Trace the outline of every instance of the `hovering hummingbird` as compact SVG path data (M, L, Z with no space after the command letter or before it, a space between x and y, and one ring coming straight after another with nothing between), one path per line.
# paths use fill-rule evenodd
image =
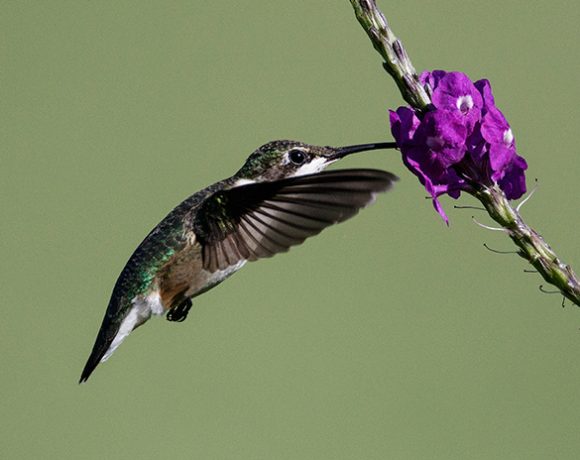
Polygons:
M338 148L314 146L291 140L279 140L265 144L252 153L237 173L190 196L169 213L146 237L127 262L116 283L93 348L80 378L80 383L86 381L99 363L107 360L129 334L153 315L164 315L171 321L184 321L192 304L191 299L209 290L239 270L246 262L273 256L303 242L308 237L317 234L327 227L348 219L374 200L376 193L387 191L398 178L389 172L371 169L348 169L321 172L325 167L352 153L396 147L394 143L363 144Z

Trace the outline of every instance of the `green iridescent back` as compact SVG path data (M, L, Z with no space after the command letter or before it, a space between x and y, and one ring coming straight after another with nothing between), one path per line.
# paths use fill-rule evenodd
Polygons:
M144 293L148 290L158 271L173 255L184 247L187 240L186 236L188 229L188 217L204 199L224 187L226 180L215 184L189 197L172 210L147 236L134 252L126 264L116 283L111 297L107 314L111 318L116 317L119 311L130 307L131 300L136 296Z

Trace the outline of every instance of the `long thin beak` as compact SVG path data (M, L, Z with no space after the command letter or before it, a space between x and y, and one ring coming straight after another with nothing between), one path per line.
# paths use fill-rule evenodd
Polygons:
M396 142L384 142L382 143L377 143L356 145L348 146L337 148L333 154L329 157L333 160L337 160L351 154L365 151L381 149L392 149L397 148Z

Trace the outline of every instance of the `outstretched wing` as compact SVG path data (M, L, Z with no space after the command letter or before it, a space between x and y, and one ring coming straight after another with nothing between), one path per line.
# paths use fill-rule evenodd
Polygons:
M253 260L273 256L303 242L306 238L320 233L324 228L348 219L374 200L376 193L387 191L397 179L395 175L384 171L369 169L353 169L328 171L269 182L252 183L217 192L206 200L199 209L194 222L194 231L202 247L203 267L211 272L224 269L242 260Z

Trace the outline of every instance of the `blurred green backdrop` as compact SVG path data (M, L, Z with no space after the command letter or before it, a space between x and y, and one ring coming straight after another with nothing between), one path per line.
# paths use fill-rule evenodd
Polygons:
M515 256L491 254L482 247L483 241L497 249L512 249L505 236L476 227L470 217L478 211L452 209L453 201L443 200L452 225L446 228L413 176L403 168L397 152L370 153L346 160L341 166L384 168L402 177L395 190L351 221L332 228L285 255L252 264L218 288L197 299L187 322L179 325L156 319L132 335L83 387L76 383L97 331L116 278L135 246L174 205L195 191L236 171L253 148L273 138L293 138L319 144L339 145L388 139L387 110L402 101L354 16L348 1L307 1L255 0L246 2L158 1L63 1L1 2L0 125L2 321L0 325L0 457L7 459L193 458L208 459L512 459L577 458L580 447L580 310L560 307L561 298L539 293L539 276L524 273L525 262ZM512 124L520 152L529 160L529 183L539 178L539 190L523 212L566 261L580 269L577 126L580 112L578 3L570 2L489 1L391 2L378 3L405 44L417 68L444 68L491 80L498 103Z

